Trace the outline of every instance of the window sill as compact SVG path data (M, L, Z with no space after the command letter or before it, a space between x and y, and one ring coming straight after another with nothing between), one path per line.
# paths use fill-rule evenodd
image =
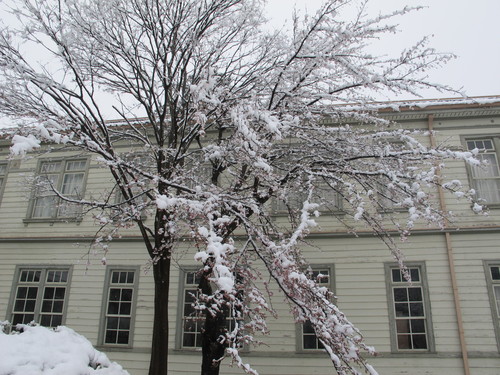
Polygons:
M69 217L67 218L27 218L23 219L23 223L27 225L27 224L36 223L48 223L52 225L55 223L70 223L68 222L80 224L81 223L83 218L81 217Z
M312 210L308 212L312 212L317 211L320 213L320 216L337 215L335 216L345 215L348 213L347 212L343 210ZM272 217L284 217L289 216L289 212L287 211L273 211L271 214ZM300 213L301 210L296 210L297 213Z
M96 349L101 351L116 352L123 351L130 352L135 351L133 347L130 345L116 345L106 344L102 344L100 345L96 345L95 347Z

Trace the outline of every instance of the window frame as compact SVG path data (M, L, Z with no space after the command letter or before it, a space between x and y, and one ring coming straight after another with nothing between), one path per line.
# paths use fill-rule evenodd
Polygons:
M499 171L499 175L498 179L500 180L500 134L480 134L474 135L461 136L461 142L465 151L469 151L467 145L467 141L478 141L491 140L494 147L494 152L496 156ZM473 175L474 175L472 168L474 168L467 163L465 163L466 165L467 176L470 188L473 188L476 192L475 197L483 199L478 195L479 190L477 187L476 180ZM482 202L489 208L500 208L500 198L498 201L489 203L485 200Z
M90 165L89 157L74 156L68 157L39 159L35 175L35 180L44 174L42 170L43 165L47 163L61 163L61 166L57 172L46 174L57 175L58 177L57 188L60 192L63 184L65 175L72 172L66 171L68 163L79 161L85 161L85 168L77 171L83 173L81 196L84 197L89 173ZM39 197L36 190L36 186L33 186L33 190L31 196L26 218L22 221L25 223L48 222L78 222L82 221L82 212L76 212L75 215L67 216L59 216L59 207L61 200L56 197L58 207L56 209L54 213L51 217L35 217L34 213L37 201Z
M307 199L307 194L304 192L292 191L287 197L287 203L278 197L273 197L271 204L272 211L275 216L285 216L289 214L289 210L294 210L298 212L303 208L303 202ZM335 203L335 207L326 207L324 204L319 206L317 210L322 213L331 213L337 215L345 214L343 207L343 201L341 193L329 187L326 183L323 182L315 185L315 189L329 189L334 196ZM316 198L325 199L322 195L314 194L313 192L312 203L316 203L318 199ZM290 207L279 207L282 202ZM293 205L294 200L301 203L297 206Z
M496 266L500 267L500 260L484 260L483 263L487 288L487 291L490 304L490 308L492 317L492 322L494 326L495 336L497 344L497 348L500 353L500 307L498 303L493 290L495 286L500 286L500 280L493 280L491 272L491 267Z
M201 346L185 347L183 346L184 334L184 299L186 287L186 274L191 273L196 273L201 269L194 267L183 267L179 269L179 277L178 300L177 313L176 326L175 349L179 350L190 351L201 351L202 347Z
M179 281L177 310L175 342L175 349L190 352L197 352L202 350L202 346L183 346L184 336L184 311L185 299L184 301L186 286L186 276L188 273L192 273L196 274L200 271L200 267L190 266L185 267L179 267ZM247 352L248 350L247 346L245 345L239 350ZM201 317L199 318L193 318L195 319L199 319L203 322L205 318ZM197 284L188 284L191 285L199 285ZM244 321L244 318L241 319Z
M112 266L107 266L105 274L104 285L102 297L101 312L98 337L98 345L107 348L133 348L136 314L136 310L139 286L140 268L139 266L126 266L114 265ZM127 344L111 343L106 343L107 314L110 291L113 284L110 280L114 271L119 272L134 272L134 282L130 284L128 283L117 283L117 287L122 287L129 284L133 291L131 305L130 318L129 335Z
M392 269L400 269L397 263L384 263L386 283L386 292L388 307L389 329L390 333L391 353L396 354L421 353L426 354L431 353L435 353L435 344L432 319L431 307L429 295L429 289L427 279L426 262L405 262L405 266L409 269L414 268L418 268L421 279L419 283L413 283L409 284L407 281L395 283L392 279ZM398 347L396 323L395 306L393 291L393 287L398 285L403 286L409 286L413 287L417 285L421 286L422 292L422 297L425 320L427 347L426 349L399 349Z
M303 332L304 323L298 323L295 325L296 337L296 353L324 353L324 348L304 348L304 330ZM310 264L309 266L313 272L327 269L329 272L329 282L324 284L324 286L327 286L330 291L335 291L335 275L336 277L335 269L335 265L331 263L327 263L325 264ZM332 301L336 304L336 300Z
M37 286L38 290L33 313L34 317L33 321L34 321L40 325L39 318L41 314L42 303L44 298L43 293L47 283L46 279L47 271L67 271L68 273L67 280L65 284L65 293L62 311L61 325L65 325L70 297L71 284L73 269L73 265L41 265L24 264L16 266L12 283L10 296L6 316L6 320L12 324L14 314L15 314L14 310L18 287L20 284L20 280L21 272L25 270L37 270L41 271L41 276Z
M1 179L0 188L0 206L1 206L3 195L4 192L9 170L9 162L7 161L0 161L0 181ZM2 167L5 166L5 172L3 173L1 173Z

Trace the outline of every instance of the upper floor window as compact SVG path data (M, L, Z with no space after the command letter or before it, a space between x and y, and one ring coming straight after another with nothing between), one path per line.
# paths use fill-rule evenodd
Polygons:
M431 333L432 327L430 316L429 302L425 277L423 270L423 265L409 265L408 270L412 281L408 281L401 270L396 266L387 268L388 278L388 286L390 302L389 307L393 349L396 351L430 351L432 337Z
M67 267L62 268L56 267L51 268L33 267L27 267L19 269L13 293L12 306L10 310L10 319L13 325L18 324L27 324L34 321L43 326L52 327L57 327L63 323L64 314L67 302L67 298L70 274L70 269Z
M487 261L485 263L486 279L488 287L488 293L490 298L490 302L492 313L492 317L498 345L500 351L500 261Z
M81 208L78 204L65 201L59 198L56 192L65 197L77 200L83 198L84 185L87 167L87 160L68 160L46 161L41 161L35 187L34 198L31 213L31 218L38 219L74 218L79 216L81 212Z
M136 269L125 268L107 269L105 301L101 334L101 342L106 345L131 345L132 339L133 318L135 311L135 303L137 291L138 277Z
M329 211L336 212L341 211L342 205L341 195L326 183L318 183L314 188L311 196L310 203L319 203L318 211L328 212ZM281 199L277 198L275 201L274 211L278 213L285 213L291 210L299 210L303 208L303 204L308 197L308 193L297 186L291 186L286 198L287 199Z
M300 338L301 342L298 350L314 350L323 349L324 347L317 337L313 326L310 321L306 321L306 322L300 325ZM309 276L319 284L317 285L328 287L326 288L332 289L333 281L333 273L331 267L323 266L313 266Z
M471 151L475 149L479 149L478 159L486 163L480 166L475 166L471 168L471 178L472 186L476 191L477 197L484 200L487 204L500 203L500 172L498 160L498 155L499 145L494 138L483 138L479 139L472 139L466 140L467 149Z

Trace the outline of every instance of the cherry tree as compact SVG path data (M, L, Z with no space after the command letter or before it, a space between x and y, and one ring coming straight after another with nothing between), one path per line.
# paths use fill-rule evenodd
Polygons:
M70 197L50 186L63 201L83 206L101 225L95 241L103 246L123 229L135 225L142 236L155 281L154 318L150 375L167 374L169 280L172 262L181 241L189 239L197 251L193 255L200 263L200 288L195 307L204 317L202 374L218 374L221 361L227 355L247 373L258 373L241 359L238 348L252 343L254 332L267 332L265 316L273 311L261 279L271 277L290 303L296 321L310 321L338 374L377 373L363 358L375 351L364 342L361 334L335 305L333 292L321 286L308 270L307 262L300 250L317 216L328 210L367 224L387 245L395 258L402 264L397 244L387 233L390 228L406 236L417 219L440 223L446 214L430 203L428 191L440 183L437 164L447 158L470 159L474 155L425 146L412 131L400 129L378 117L369 103L381 92L417 94L421 88L446 89L427 81L426 72L451 58L430 48L425 38L393 57L375 55L366 50L371 41L397 31L393 19L412 10L407 8L373 18L365 14L365 1L329 0L314 14L294 15L289 29L272 30L266 23L262 0L20 0L12 7L20 22L0 31L0 112L21 124L13 137L12 151L19 154L41 147L41 142L75 147L92 154L111 173L115 186L103 200ZM379 211L387 203L407 211L405 222L383 223ZM290 224L282 226L272 219L278 205L287 212ZM134 150L124 155L118 145L129 144ZM460 189L457 182L443 185L449 190ZM346 18L344 11L357 10L355 17ZM41 53L40 57L31 55L34 49Z

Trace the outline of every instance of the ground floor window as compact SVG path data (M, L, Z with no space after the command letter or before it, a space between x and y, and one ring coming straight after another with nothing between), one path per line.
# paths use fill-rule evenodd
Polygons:
M405 275L397 266L387 267L389 296L390 306L389 306L391 330L393 342L393 349L397 351L427 351L431 350L431 331L430 314L427 285L426 283L423 265L408 265L407 271L412 280L408 280Z
M19 268L17 272L10 318L12 324L27 324L31 322L35 322L47 327L56 327L63 324L65 310L67 303L68 290L70 275L70 268L48 267L50 268L32 266Z

